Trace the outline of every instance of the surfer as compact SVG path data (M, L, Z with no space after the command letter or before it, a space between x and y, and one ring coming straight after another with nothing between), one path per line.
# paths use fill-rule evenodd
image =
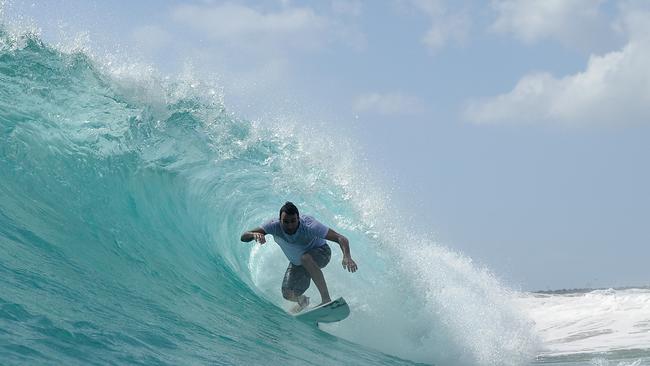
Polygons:
M322 224L312 217L306 215L300 218L298 208L291 202L286 202L280 209L279 219L273 219L268 221L261 226L245 232L241 236L241 241L248 242L254 240L262 245L266 242L265 235L271 234L290 262L284 276L282 287L282 294L285 299L298 304L291 310L297 313L309 305L309 298L303 294L310 285L312 279L320 292L322 304L332 301L321 269L329 263L331 255L331 250L326 240L338 243L343 253L342 267L350 272L356 272L357 266L350 253L349 242L347 238Z

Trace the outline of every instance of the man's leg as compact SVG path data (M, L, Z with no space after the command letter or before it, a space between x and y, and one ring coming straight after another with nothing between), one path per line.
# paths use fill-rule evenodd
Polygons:
M285 299L294 302L299 303L290 310L295 313L300 311L309 305L309 298L303 294L309 286L310 280L309 275L303 266L296 266L290 263L285 274L282 285L282 294Z
M297 305L293 306L289 311L293 313L297 313L301 311L309 305L309 298L303 294L298 295L296 292L286 289L282 289L283 297L287 300L297 302Z
M316 262L313 258L309 253L305 253L301 258L302 263L300 264L305 268L316 285L320 293L322 301L321 304L331 301L327 286L322 271Z

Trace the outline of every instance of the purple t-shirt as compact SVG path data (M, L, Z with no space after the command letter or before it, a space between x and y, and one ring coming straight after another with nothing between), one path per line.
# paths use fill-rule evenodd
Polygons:
M294 265L301 265L301 256L308 251L326 244L325 238L329 230L329 228L319 222L311 216L301 216L299 219L300 224L295 234L291 235L284 232L281 226L279 219L274 219L264 223L261 227L267 234L271 234L286 256Z

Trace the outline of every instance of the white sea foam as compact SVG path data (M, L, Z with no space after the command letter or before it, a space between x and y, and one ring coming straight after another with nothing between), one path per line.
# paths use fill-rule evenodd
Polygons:
M650 349L650 289L634 289L610 290L596 290L585 293L553 294L524 294L518 301L522 309L530 314L535 323L535 328L544 341L544 353L548 355L606 352L622 350L643 349Z

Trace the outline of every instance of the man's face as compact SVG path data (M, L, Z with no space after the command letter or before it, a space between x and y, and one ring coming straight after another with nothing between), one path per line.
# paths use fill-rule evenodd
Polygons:
M283 211L280 217L281 226L284 232L290 235L294 234L297 230L299 225L299 218L297 214L288 214Z

